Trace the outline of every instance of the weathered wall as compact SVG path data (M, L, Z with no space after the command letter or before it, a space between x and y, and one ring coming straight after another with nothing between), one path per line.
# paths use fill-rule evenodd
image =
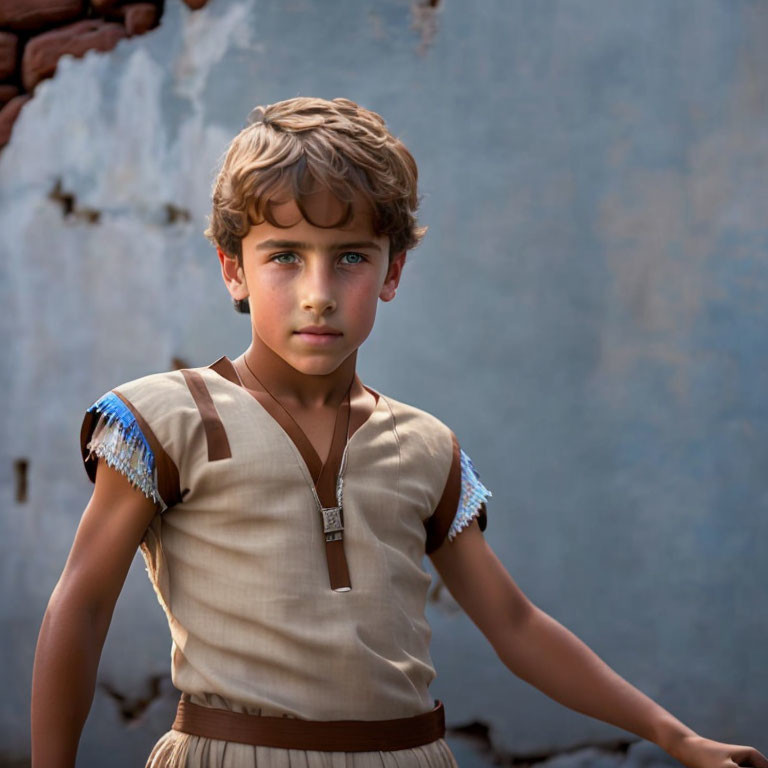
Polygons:
M152 0L148 2L121 2L117 0L0 0L0 149L9 141L13 125L25 103L32 99L37 83L55 74L58 61L63 55L81 56L88 50L109 51L123 38L145 33L156 26L162 12L163 0ZM185 0L193 8L203 5L206 0Z
M768 750L764 730L767 699L768 567L763 549L768 501L767 317L768 5L748 0L699 0L695 16L683 0L449 3L411 7L406 1L214 0L194 13L175 0L167 0L161 26L108 52L61 58L55 78L39 83L0 157L0 331L4 348L0 541L6 692L0 704L0 743L7 759L28 752L31 671L37 631L92 488L81 466L77 439L83 410L112 385L147 373L237 355L249 342L248 321L232 311L213 250L203 237L211 182L222 152L253 106L297 95L346 96L382 113L420 163L427 239L410 257L396 301L380 308L377 326L359 354L361 377L379 390L433 412L452 426L492 493L486 538L531 600L571 629L621 674L704 735ZM496 751L518 755L607 742L629 734L565 708L513 676L437 582L429 614L437 676L431 691L445 702L449 728L482 722ZM168 681L170 638L138 554L106 639L93 708L83 735L79 765L123 767L141 765L155 739L170 726L177 695ZM461 766L489 765L491 758L450 732ZM29 460L26 501L17 500L17 459ZM619 765L625 756L583 753L580 765ZM660 758L646 743L629 751L632 765Z

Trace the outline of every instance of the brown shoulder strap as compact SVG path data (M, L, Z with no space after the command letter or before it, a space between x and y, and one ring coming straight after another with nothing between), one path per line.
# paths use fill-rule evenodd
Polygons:
M189 369L180 369L200 414L206 436L208 451L208 460L213 461L230 458L232 454L225 428L217 411L214 402L202 376L199 372Z

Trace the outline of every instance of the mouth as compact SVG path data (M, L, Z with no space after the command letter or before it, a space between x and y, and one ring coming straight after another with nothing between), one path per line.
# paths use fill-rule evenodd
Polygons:
M343 334L341 332L334 329L330 330L325 330L317 328L307 327L309 328L299 329L293 333L300 335L331 336L340 336Z
M342 334L338 332L328 333L321 333L314 331L295 331L294 334L298 336L301 340L311 344L326 344L333 343L333 341L342 337Z

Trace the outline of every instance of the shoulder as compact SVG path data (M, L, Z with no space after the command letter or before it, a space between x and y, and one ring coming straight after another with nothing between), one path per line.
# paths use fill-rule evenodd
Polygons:
M86 414L91 413L97 415L104 412L118 412L121 405L130 410L140 406L145 406L158 399L163 399L179 392L184 381L180 371L173 371L153 373L119 383L104 392L85 410Z
M402 417L418 419L424 419L437 422L443 424L436 416L429 412L412 404L404 402L378 390L373 389L377 394L385 399L387 403L394 412Z
M452 443L456 438L451 428L435 415L419 407L396 399L388 395L378 392L384 398L393 418L394 428L399 438L419 441L427 448L434 452L439 444L443 446L443 452L447 451L452 452Z
M189 391L180 369L166 372L152 373L120 383L105 392L86 409L81 429L81 442L88 438L100 418L106 418L111 422L120 422L127 428L133 425L141 431L143 438L150 443L155 441L155 433L163 431L163 426L177 419L185 404L189 406Z
M428 411L385 395L386 401L390 405L398 438L402 445L404 441L417 448L412 454L421 458L418 465L424 472L424 449L437 461L429 463L436 467L438 483L441 492L431 515L425 522L427 532L426 549L428 554L434 552L445 541L451 541L477 517L480 530L485 531L487 524L487 499L493 494L482 482L472 460L462 447L454 431L442 420Z
M80 431L80 449L86 472L90 480L94 483L98 458L102 458L122 471L149 496L161 496L163 506L170 506L182 499L178 468L180 448L184 444L185 422L184 414L196 411L182 369L148 374L122 382L103 393L84 412Z
M110 392L136 403L149 403L153 400L176 396L183 395L188 388L182 370L173 370L171 371L152 373L120 383L112 388Z

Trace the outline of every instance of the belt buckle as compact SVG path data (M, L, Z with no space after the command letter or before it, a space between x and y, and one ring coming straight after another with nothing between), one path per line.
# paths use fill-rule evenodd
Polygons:
M343 536L342 506L337 506L328 508L322 507L321 510L323 518L323 528L325 535L326 541L330 541L341 540Z

